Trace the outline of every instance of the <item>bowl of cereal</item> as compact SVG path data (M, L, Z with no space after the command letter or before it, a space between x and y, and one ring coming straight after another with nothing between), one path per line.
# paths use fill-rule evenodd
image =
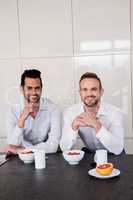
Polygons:
M68 151L64 151L63 154L64 159L71 165L76 165L77 164L83 159L84 155L84 151L78 150L70 150Z
M34 153L33 152L29 150L30 151L22 151L18 153L19 158L24 162L24 163L29 164L34 162Z

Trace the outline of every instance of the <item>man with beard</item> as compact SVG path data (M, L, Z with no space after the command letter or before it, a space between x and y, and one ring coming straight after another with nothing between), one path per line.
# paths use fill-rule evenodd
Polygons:
M16 105L11 107L10 110L8 119L7 124L7 141L8 145L6 149L7 152L15 153L28 147L33 149L37 148L40 149L44 149L46 153L51 153L56 152L58 147L60 136L60 113L55 104L53 104L50 100L45 98L41 98L42 88L41 71L34 69L28 69L30 70L25 70L21 77L21 92L24 98L23 105Z
M79 90L82 103L77 104L67 109L64 114L63 121L63 128L62 137L60 142L60 146L62 151L67 150L74 149L76 146L78 138L80 137L87 148L92 152L98 149L105 149L109 152L113 153L117 155L121 153L123 149L124 137L123 118L122 114L118 108L114 106L104 102L101 99L104 91L102 87L101 81L97 75L93 73L87 72L81 76L79 83Z

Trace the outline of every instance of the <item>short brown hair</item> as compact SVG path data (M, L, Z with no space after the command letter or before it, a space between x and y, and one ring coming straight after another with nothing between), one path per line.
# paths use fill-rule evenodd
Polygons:
M87 72L83 74L80 79L79 83L80 85L80 82L84 79L91 78L95 79L99 81L100 89L102 89L102 86L100 78L94 73L90 72Z

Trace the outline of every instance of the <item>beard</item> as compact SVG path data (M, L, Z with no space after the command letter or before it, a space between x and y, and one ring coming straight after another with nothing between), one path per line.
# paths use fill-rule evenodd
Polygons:
M30 95L24 98L26 98L28 102L29 103L39 103L40 99L40 95L36 94L34 95Z
M84 102L85 106L89 107L93 107L97 106L100 100L101 99L99 99L95 96L88 96L83 99L83 104Z

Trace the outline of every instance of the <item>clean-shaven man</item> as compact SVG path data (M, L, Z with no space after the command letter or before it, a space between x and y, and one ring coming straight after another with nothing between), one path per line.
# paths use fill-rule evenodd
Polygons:
M123 151L124 141L123 115L118 108L105 102L101 100L104 90L103 90L100 78L94 73L87 72L81 76L79 83L79 90L82 103L77 104L67 109L64 114L63 121L63 126L62 137L60 143L61 151L73 149L76 144L78 136L79 135L87 148L92 152L98 149L105 149L109 152L113 153L117 155Z
M6 149L8 153L9 152L16 153L21 149L30 148L34 149L36 148L40 149L44 149L46 153L53 153L57 151L60 138L61 129L60 124L60 113L57 107L53 102L46 98L41 98L42 89L42 85L41 72L36 69L30 69L24 71L21 77L21 91L23 95L24 99L23 105L19 104L11 107L10 110L7 122L7 141L8 145Z

